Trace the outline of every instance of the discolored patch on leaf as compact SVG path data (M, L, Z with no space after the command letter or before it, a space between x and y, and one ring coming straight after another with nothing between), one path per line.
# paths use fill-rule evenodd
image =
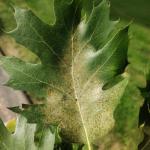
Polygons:
M128 36L128 26L119 31L110 39L109 36L114 30L116 22L110 21L109 16L109 5L105 0L94 7L87 21L81 19L82 4L77 0L55 0L54 3L56 21L54 25L47 25L37 18L30 10L16 9L15 15L17 23L17 28L9 33L9 34L15 38L17 42L28 48L40 58L41 62L40 64L32 64L24 62L16 58L4 57L0 58L0 62L5 69L10 75L10 80L8 81L8 85L17 89L25 90L41 96L41 95L47 97L47 106L42 110L46 117L45 122L48 123L57 123L62 129L62 135L67 139L73 142L87 143L89 150L91 150L91 144L99 144L100 139L108 133L114 126L115 122L113 114L128 83L128 78L123 74L127 64ZM112 82L114 84L107 89L103 89L104 85L111 85Z

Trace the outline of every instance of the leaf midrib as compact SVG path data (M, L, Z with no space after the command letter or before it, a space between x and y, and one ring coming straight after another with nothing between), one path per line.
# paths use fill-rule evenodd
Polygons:
M71 46L72 60L71 71L72 83L74 94L74 95L76 102L79 112L81 119L81 120L85 134L85 137L87 142L88 150L92 150L91 145L89 138L88 132L85 124L84 118L82 114L81 108L78 95L77 94L76 88L75 85L74 69L74 36L72 36L71 41Z

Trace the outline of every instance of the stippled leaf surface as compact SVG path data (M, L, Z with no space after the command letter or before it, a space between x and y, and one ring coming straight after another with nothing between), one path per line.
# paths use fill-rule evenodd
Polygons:
M116 22L110 21L109 16L109 5L105 0L101 3L94 7L87 20L81 20L81 13L82 5L80 1L76 0L55 0L54 3L56 21L54 25L47 25L38 18L29 10L24 10L16 7L15 16L17 23L17 28L9 33L9 34L15 38L17 42L28 48L40 58L41 63L37 64L33 64L25 62L17 58L9 57L0 57L0 63L10 75L10 79L7 84L8 85L15 88L32 92L37 95L43 97L45 96L47 100L47 107L43 111L47 117L44 122L59 124L62 129L63 136L70 141L86 143L89 150L91 149L91 143L99 144L101 138L109 132L114 126L115 122L113 115L128 82L128 78L121 75L123 73L127 63L128 35L128 27L126 27L121 30L110 39L109 36L115 27Z
M55 133L53 133L49 130L51 129L44 129L43 133L40 139L40 145L36 144L35 143L34 139L36 130L36 124L28 124L26 119L24 117L20 116L18 118L15 132L12 134L8 131L2 121L0 119L0 149L5 150L53 150L55 141Z

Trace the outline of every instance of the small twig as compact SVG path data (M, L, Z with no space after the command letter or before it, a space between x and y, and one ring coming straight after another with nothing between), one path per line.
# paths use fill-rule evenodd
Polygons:
M30 96L27 92L23 91L23 93L30 104L33 104L33 102Z
M5 56L5 54L3 50L2 50L0 46L0 54L4 56Z

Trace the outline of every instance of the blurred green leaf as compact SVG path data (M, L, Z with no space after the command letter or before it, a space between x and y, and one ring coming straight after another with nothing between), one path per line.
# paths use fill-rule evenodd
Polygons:
M53 150L54 148L55 138L55 134L50 131L50 129L44 129L40 141L41 144L37 146L34 141L34 138L36 130L36 124L28 124L26 119L24 117L20 116L19 116L17 121L16 130L14 134L9 133L5 127L2 121L0 121L0 149L5 150L41 150Z

